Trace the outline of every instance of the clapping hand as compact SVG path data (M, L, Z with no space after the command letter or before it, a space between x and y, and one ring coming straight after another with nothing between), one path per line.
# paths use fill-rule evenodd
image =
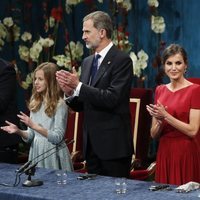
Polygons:
M34 124L30 117L21 111L20 114L16 115L20 118L21 123L22 122L27 126L31 128L33 128Z
M59 85L63 91L67 96L71 96L72 95L74 90L77 86L79 82L79 78L77 73L74 67L73 66L72 73L69 72L64 70L61 70L56 73L56 78L58 82Z
M152 117L154 117L159 120L163 120L166 116L168 114L166 110L167 110L167 106L162 105L158 100L158 103L154 105L155 104L150 104L146 106L146 108L149 113Z
M7 125L8 126L2 126L1 129L9 133L9 134L18 133L20 130L16 125L8 121L5 121ZM27 126L31 128L33 128L34 124L32 120L31 121L30 117L25 114L26 113L20 112L21 113L17 115L20 119L20 121L24 123Z

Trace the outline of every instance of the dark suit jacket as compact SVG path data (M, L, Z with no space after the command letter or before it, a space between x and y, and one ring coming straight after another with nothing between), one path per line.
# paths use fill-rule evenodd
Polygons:
M5 124L5 120L7 120L14 123L18 125L17 112L16 85L16 73L14 68L12 64L0 59L0 126L6 125ZM20 141L20 137L14 134L12 135L6 133L0 129L0 146L8 146L17 144Z
M94 55L89 56L83 60L80 79L83 84L80 91L79 97L73 99L69 105L73 109L77 111L84 110L84 132L83 139L84 153L85 153L88 135L95 152L100 158L104 160L121 158L131 156L133 152L133 147L130 121L129 98L133 73L132 61L128 55L123 52L118 50L114 45L106 55L99 68L92 86L88 85L90 77L90 73L92 62Z

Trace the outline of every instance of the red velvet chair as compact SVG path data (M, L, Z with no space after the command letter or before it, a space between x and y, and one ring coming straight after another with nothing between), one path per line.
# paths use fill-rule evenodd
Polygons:
M152 180L155 172L156 163L154 162L149 166L148 156L150 140L150 135L151 117L147 111L146 109L146 105L152 103L153 101L153 93L152 89L138 88L133 88L131 92L130 101L131 118L132 122L133 136L134 150L135 150L132 161L132 168L130 174L130 178L132 179L143 180Z
M140 162L141 167L145 167L148 162L148 153L149 149L150 135L151 117L147 111L146 109L146 105L152 103L153 93L154 92L150 89L140 88L133 88L131 92L130 101L131 119L132 123L133 137L134 149L134 153L135 159L139 160Z
M153 181L154 179L156 167L156 161L152 162L146 169L142 169L138 170L137 169L131 170L130 175L130 179L140 180L147 181Z

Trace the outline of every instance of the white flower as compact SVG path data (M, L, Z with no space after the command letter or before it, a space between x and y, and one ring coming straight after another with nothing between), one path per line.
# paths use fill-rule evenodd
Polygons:
M20 37L20 27L15 24L14 23L13 29L14 41L18 41Z
M140 77L142 72L142 71L139 64L138 63L137 61L133 69L133 72L135 76Z
M39 40L35 41L30 49L26 46L24 46L20 45L18 51L21 59L27 62L29 62L30 59L35 62L38 62L41 54L44 48L48 48L54 45L54 41L52 39L48 38L44 38L40 37ZM31 38L33 36L27 32L26 31L23 35L22 40L25 41Z
M19 40L20 34L20 29L18 25L17 27L16 23L15 25L12 18L10 17L6 17L8 18L4 18L3 23L0 21L0 41L1 39L0 46L0 50L2 50L3 45L4 47L5 41L6 40L8 42L17 41Z
M1 23L0 24L0 38L1 38L5 39L6 37L7 31L5 26Z
M41 36L37 43L41 46L45 48L46 48L50 47L54 45L54 41L50 38L43 38Z
M79 41L76 43L72 41L70 41L69 46L70 44L70 50L68 45L65 47L65 52L66 56L70 57L70 51L71 49L71 55L72 53L71 57L72 55L72 60L79 60L77 61L81 60L81 58L83 55L83 46Z
M26 77L26 79L24 82L23 80L21 84L22 88L27 89L28 89L28 87L32 84L33 80L32 76L33 78L33 73L29 73Z
M8 27L12 27L14 23L12 17L7 17L3 19L3 21L4 25Z
M34 49L40 53L43 49L43 48L40 42L38 41L39 42L34 42L32 46L32 49Z
M71 5L76 5L83 1L84 0L66 0L66 4Z
M49 24L50 28L53 28L55 25L55 18L54 17L50 17L49 20Z
M134 67L137 61L137 57L135 53L134 52L130 52L130 56L132 60L133 65Z
M148 59L148 54L145 53L144 50L140 50L137 55L139 59L140 60L144 62L146 62Z
M29 60L30 55L28 54L30 54L29 49L28 47L21 45L20 44L18 52L20 57L20 59L24 60L24 61L28 62Z
M161 16L153 16L152 14L151 19L151 29L156 33L163 33L165 30L165 25L164 18Z
M21 86L23 89L28 89L29 85L29 84L25 82L27 81L22 81Z
M32 34L28 32L24 32L21 36L21 38L24 42L29 41L32 39Z
M66 69L71 70L72 65L77 62L80 61L81 61L81 59L83 55L83 46L79 41L76 43L72 41L67 45L66 44L65 51L65 55L59 55L53 56L53 59L57 61L57 64L58 66L68 68Z
M36 42L39 43L42 47L44 43L44 38L43 38L40 36L39 40Z
M33 60L31 61L38 62L40 54L36 49L32 48L30 50L30 58Z
M82 0L66 0L65 3L65 10L67 14L69 14L73 11L72 10L70 6L71 5L76 5L84 1Z
M124 0L122 6L124 8L128 11L132 9L132 5L130 1L131 0Z
M72 10L68 4L66 2L65 6L65 10L67 14L69 14L73 11Z
M34 62L38 62L38 61L40 54L42 51L43 50L42 45L38 42L34 42L32 47L30 49L30 57Z
M63 55L55 55L57 56L53 56L53 59L57 61L57 63L56 64L61 67L64 67L68 69L71 69L71 62L70 57Z
M133 74L138 77L140 77L142 73L142 72L147 66L148 59L148 55L143 51L145 50L141 50L137 53L137 57L136 54L134 52L130 52L130 56L132 60L133 66Z
M143 60L138 59L137 63L136 64L140 69L144 70L147 66L147 62Z
M4 47L5 42L4 41L6 37L7 33L6 27L1 23L0 24L0 50L2 50L3 45Z
M131 0L116 0L116 3L120 5L121 6L123 6L121 7L127 10L125 11L127 11L131 10L132 6L131 2L129 1Z
M54 41L53 40L49 38L45 38L43 41L43 45L42 46L46 48L50 47L54 45Z
M158 0L148 0L148 5L154 7L158 7L159 5L159 4Z

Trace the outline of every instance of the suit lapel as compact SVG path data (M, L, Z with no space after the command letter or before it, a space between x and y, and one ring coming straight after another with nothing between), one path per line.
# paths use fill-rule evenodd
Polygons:
M116 51L115 50L116 47L114 46L112 47L110 48L112 49L110 49L100 65L96 75L93 81L92 87L93 86L94 86L103 75L109 68L112 62L113 58L114 55Z
M81 75L81 81L84 83L88 84L90 79L90 73L91 69L94 56L95 55L92 55L89 57L88 58L83 65L83 72L81 72L82 77Z

